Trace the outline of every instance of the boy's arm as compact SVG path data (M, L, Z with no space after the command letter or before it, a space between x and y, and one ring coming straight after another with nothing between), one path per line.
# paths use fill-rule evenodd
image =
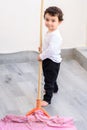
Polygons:
M39 53L39 58L40 60L44 60L44 59L48 58L56 53L56 51L60 50L61 42L61 40L57 37L56 36L52 38L47 49L40 54Z
M40 53L37 58L38 61L42 61L41 56L40 58Z

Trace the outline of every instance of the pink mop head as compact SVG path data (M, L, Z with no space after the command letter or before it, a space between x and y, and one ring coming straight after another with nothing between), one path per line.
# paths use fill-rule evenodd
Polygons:
M41 111L37 110L39 111L37 111L34 113L28 116L24 116L8 115L4 117L4 118L0 120L0 130L77 130L75 126L74 125L73 120L69 118L63 118L56 116L48 118L48 117L44 115Z

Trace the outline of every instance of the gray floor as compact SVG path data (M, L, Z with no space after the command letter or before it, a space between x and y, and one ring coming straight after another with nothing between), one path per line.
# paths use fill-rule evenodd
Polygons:
M17 63L10 63L0 64L0 118L2 118L6 115L9 114L24 115L33 108L35 107L36 97L37 99L38 73L38 63L35 59L35 61L31 61L31 60L27 62ZM78 130L87 130L87 71L83 68L80 65L76 60L73 59L69 60L64 60L62 61L60 71L58 80L59 88L59 93L53 95L52 104L45 108L48 113L52 116L57 115L67 117L72 117ZM43 80L42 79L42 89L44 84ZM42 95L43 93L43 88L42 90Z

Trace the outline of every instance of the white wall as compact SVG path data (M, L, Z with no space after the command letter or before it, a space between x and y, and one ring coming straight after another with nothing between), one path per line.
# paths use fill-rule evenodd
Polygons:
M36 52L39 45L39 39L40 21L40 4L41 0L4 0L0 1L0 53L7 53L20 51L27 50L36 50ZM86 45L87 41L86 36L87 38L87 13L86 15L87 9L86 10L87 1L85 0L44 0L44 9L48 7L49 6L54 5L58 6L63 10L64 14L64 21L59 28L63 38L63 48L79 47L84 46ZM43 27L43 33L45 29L46 30L44 26Z

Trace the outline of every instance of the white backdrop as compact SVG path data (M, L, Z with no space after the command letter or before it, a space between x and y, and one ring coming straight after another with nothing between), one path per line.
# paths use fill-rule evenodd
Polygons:
M41 0L0 0L0 53L6 53L22 51L27 50L33 50L37 51L37 49L39 45L39 40L40 20L40 4ZM63 10L64 14L64 20L62 24L61 24L59 28L62 36L63 38L63 46L61 47L65 48L82 47L87 45L86 42L87 44L87 16L86 12L87 12L86 6L87 4L87 0L44 0L44 9L50 6L58 6ZM43 35L46 30L43 23Z

